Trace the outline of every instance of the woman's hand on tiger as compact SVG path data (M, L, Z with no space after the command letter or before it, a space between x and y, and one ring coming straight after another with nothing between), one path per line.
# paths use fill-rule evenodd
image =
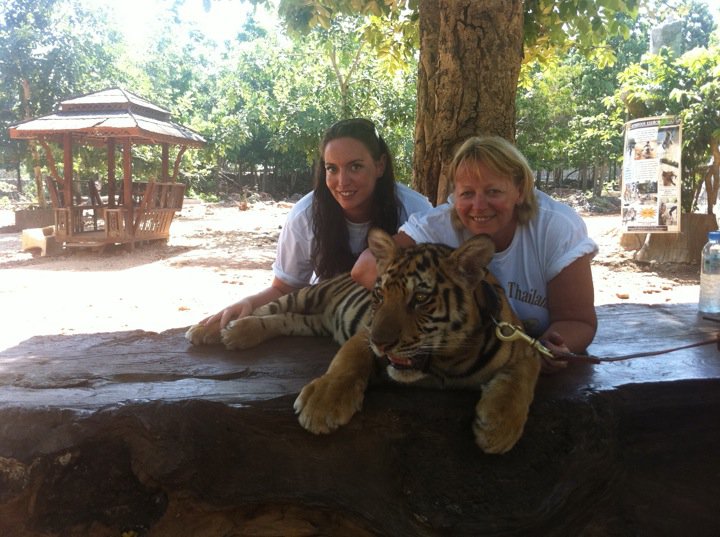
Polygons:
M562 358L563 355L571 354L570 350L565 343L562 337L556 332L548 332L541 341L544 346L554 354L555 358L550 358L544 355L540 354L541 360L541 373L546 374L559 372L567 367L568 361Z
M199 324L209 327L218 323L218 331L226 327L230 321L248 316L253 312L253 305L249 299L243 299L232 305L227 307L219 312L202 320Z
M253 307L251 302L246 298L232 305L190 327L184 336L194 345L211 345L221 343L221 331L233 320L248 316L252 313Z

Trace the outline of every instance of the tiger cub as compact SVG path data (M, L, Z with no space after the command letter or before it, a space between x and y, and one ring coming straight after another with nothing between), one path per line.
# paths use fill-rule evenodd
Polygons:
M357 284L346 274L300 290L255 310L251 316L233 321L219 335L228 349L246 349L278 335L332 336L341 346L325 374L305 386L293 404L301 425L313 433L328 433L349 421L361 408L368 381L379 370L396 382L434 387L475 388L482 390L473 425L476 443L487 453L503 453L511 449L522 435L540 369L540 361L536 351L522 341L504 342L496 337L496 322L519 323L498 283L486 268L494 252L493 244L488 236L476 236L457 249L435 244L421 244L400 250L386 232L374 229L369 234L369 246L377 260L379 277L372 293ZM217 336L209 336L203 326L195 325L185 335L194 344L213 343Z

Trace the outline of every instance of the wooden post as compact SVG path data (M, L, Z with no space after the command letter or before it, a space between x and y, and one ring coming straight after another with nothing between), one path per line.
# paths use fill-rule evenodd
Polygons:
M176 182L182 157L187 148L188 147L184 145L180 147L180 148L176 157L174 165L173 174L171 180L172 182Z
M46 140L39 138L38 143L43 146L45 152L47 165L53 180L58 184L62 184L63 180L59 176L56 166L52 151Z
M162 145L162 161L161 178L161 182L169 182L169 144L165 141Z
M115 140L112 138L108 138L107 147L107 167L108 171L107 175L108 187L108 207L112 208L116 207L116 183L115 170L116 166L115 157Z
M63 162L63 199L65 207L72 209L73 205L73 165L72 142L72 138L71 133L67 132L63 134L64 161Z
M124 234L128 234L132 235L133 225L133 211L132 188L132 176L131 153L131 142L130 138L125 138L123 142L123 205L125 209L125 229Z

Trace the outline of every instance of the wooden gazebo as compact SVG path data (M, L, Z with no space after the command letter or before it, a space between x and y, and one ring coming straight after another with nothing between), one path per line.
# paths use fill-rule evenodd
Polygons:
M69 246L104 246L110 244L133 244L140 241L168 238L170 225L176 211L182 208L185 185L176 181L182 155L188 147L202 147L206 142L199 134L181 125L172 122L168 111L138 96L119 88L113 88L61 102L56 113L23 122L9 129L10 138L36 140L44 147L50 175L45 178L55 213L55 239ZM73 148L77 143L107 147L107 194L102 197L95 181L88 181L86 196L82 194L78 184L73 184ZM159 144L162 148L162 161L160 177L150 182L133 182L131 148L139 144ZM57 173L49 142L61 144L63 151L62 177ZM123 178L118 189L115 176L117 147L121 147ZM171 174L169 159L169 145L180 145Z

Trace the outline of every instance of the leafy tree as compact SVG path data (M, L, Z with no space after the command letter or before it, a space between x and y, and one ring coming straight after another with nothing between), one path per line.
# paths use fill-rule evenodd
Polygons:
M710 12L707 4L696 0L692 0L681 10L681 14L683 21L683 29L682 33L683 37L684 50L687 51L697 48L707 48L710 44L710 37L717 27L713 16Z
M696 48L676 58L668 49L663 49L659 55L646 55L641 63L630 66L619 75L620 86L608 103L614 107L615 116L625 115L628 119L657 115L674 115L681 119L683 126L683 209L687 212L692 211L700 185L706 184L708 196L708 214L712 214L720 184L720 152L719 147L720 139L720 46L709 48Z
M406 39L419 46L418 104L415 134L414 185L434 200L442 201L448 188L446 169L456 144L470 134L479 132L498 134L511 139L515 138L515 97L524 47L528 61L545 61L558 51L571 47L591 55L599 65L611 64L615 58L614 50L603 45L612 35L629 36L629 29L620 15L636 17L638 0L532 0L524 3L519 0L500 0L480 2L467 0L281 0L280 12L291 28L302 30L314 25L328 25L338 14L351 12L362 14L372 21L381 16L386 23L365 26L364 31L372 36L379 29L388 29L381 37L368 37L385 53L397 56L398 51L413 51Z
M692 1L675 4L673 10L668 10L665 3L659 3L642 10L638 19L631 27L629 39L612 38L609 45L616 51L616 63L601 68L585 56L572 51L542 65L536 63L525 66L518 97L518 145L526 154L536 169L552 169L556 167L567 169L591 167L602 170L606 165L612 169L618 165L622 149L622 135L624 124L628 119L652 115L667 108L668 95L681 81L683 75L673 66L667 66L663 73L654 76L648 75L645 63L640 63L643 54L647 52L650 30L671 15L673 19L684 14L681 26L695 29L682 34L693 38L684 41L679 51L691 48L698 43L709 43L714 24L704 4ZM637 81L616 92L619 73L623 73L622 78ZM689 192L685 199L692 198L692 186L688 186ZM597 180L594 185L598 193L601 185ZM615 103L609 110L606 105L608 101ZM660 84L655 81L660 76L665 82ZM695 24L696 20L702 20L704 24ZM670 49L664 54L672 55Z
M207 129L207 120L219 96L215 93L216 75L219 54L216 42L208 39L193 26L193 22L185 23L174 17L164 18L164 26L158 33L159 37L151 43L144 55L138 57L124 56L125 75L122 86L169 110L173 120L201 132ZM133 174L148 178L160 176L161 147L156 145L133 147ZM185 154L184 158L183 174L193 178L195 182L200 182L212 173L212 166L201 153L193 151ZM170 155L171 159L175 157L180 148L172 147Z
M577 170L581 188L587 188L592 182L596 194L600 194L603 186L601 180L608 172L612 177L617 165L616 157L622 154L622 134L623 122L609 115L604 100L615 92L618 73L631 64L638 62L648 47L650 21L642 16L634 24L628 19L626 23L630 29L628 38L613 37L608 42L615 55L615 63L602 67L577 50L572 49L544 63L534 62L524 65L517 99L517 144L527 157L534 169L553 171L553 179L558 185L565 170Z
M275 186L286 194L298 190L307 191L310 166L315 158L319 139L324 129L338 119L362 115L377 122L396 156L400 177L408 177L412 152L411 127L414 114L415 70L408 66L388 76L373 51L358 38L354 21L339 18L327 29L317 27L301 40L293 40L260 31L251 19L209 69L199 69L199 62L187 60L193 56L184 53L183 61L194 70L198 79L207 78L206 96L193 97L194 106L188 122L211 142L204 154L208 168L213 163L212 173L198 173L193 188L205 191L217 191L217 176L227 180L271 174L287 178L286 184ZM152 54L150 60L159 64L162 79L163 66L174 56L165 49L162 54ZM150 69L147 62L141 70L148 73L159 70ZM211 76L202 75L205 70L214 72ZM176 101L181 98L182 92L172 98Z
M696 0L688 0L674 6L672 10L660 2L652 11L651 23L660 24L667 18L682 16L683 35L682 46L678 52L666 47L658 55L647 54L638 62L629 66L618 75L619 86L611 97L605 99L615 123L619 125L631 119L656 115L675 115L683 122L683 209L688 213L694 208L701 186L705 185L708 196L708 213L712 214L720 183L718 144L720 140L719 100L720 92L720 48L713 46L707 48L716 25L705 4Z
M117 36L108 28L103 13L87 12L76 0L6 0L0 7L0 103L2 107L0 118L0 158L4 167L15 167L19 171L20 162L24 159L30 160L34 166L37 192L42 192L39 164L40 160L35 145L8 141L8 126L21 120L50 112L60 100L80 92L103 87L113 78ZM39 196L40 204L44 203L43 197Z

